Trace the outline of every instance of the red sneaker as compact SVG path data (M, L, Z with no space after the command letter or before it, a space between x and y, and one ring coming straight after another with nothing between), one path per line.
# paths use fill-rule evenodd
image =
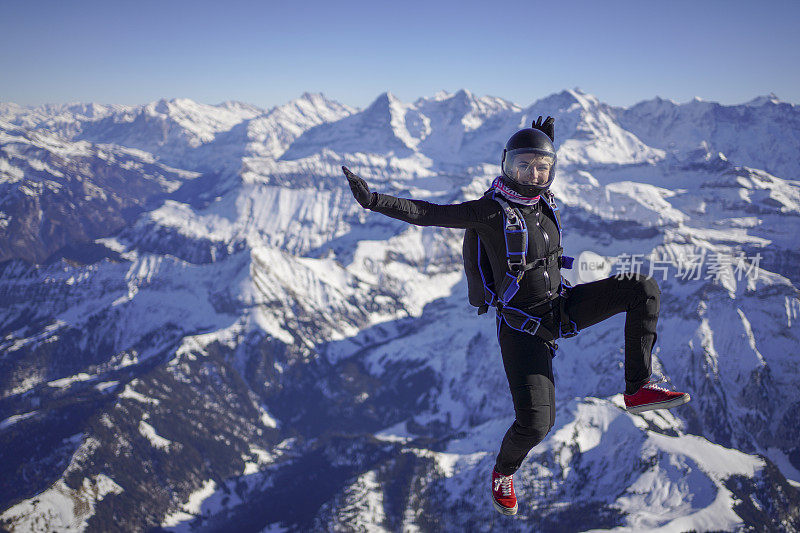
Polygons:
M634 413L639 413L650 410L672 408L686 403L691 399L688 393L669 391L658 386L651 381L644 385L634 394L630 395L624 394L624 401L628 411Z
M513 486L513 475L503 476L494 470L492 476L492 495L494 507L501 513L505 515L515 515L518 509L518 505Z

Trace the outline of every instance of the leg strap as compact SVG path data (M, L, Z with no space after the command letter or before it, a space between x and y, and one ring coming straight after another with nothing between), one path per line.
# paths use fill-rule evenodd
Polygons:
M568 297L568 292L567 295L562 295L559 303L560 325L560 337L566 338L575 336L580 332L575 322L570 320L566 310L566 304Z

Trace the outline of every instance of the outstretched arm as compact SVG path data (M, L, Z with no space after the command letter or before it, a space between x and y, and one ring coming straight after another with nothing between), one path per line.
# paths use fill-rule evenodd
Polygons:
M389 195L371 192L366 182L347 168L343 166L342 168L355 198L362 207L378 212L390 217L420 226L433 226L457 228L466 228L475 227L484 223L477 208L477 201L471 201L458 204L440 205L420 200L400 198Z

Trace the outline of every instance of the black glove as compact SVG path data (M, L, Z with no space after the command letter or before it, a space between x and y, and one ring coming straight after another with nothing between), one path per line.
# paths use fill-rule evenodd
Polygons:
M543 131L554 143L554 118L549 116L542 123L542 116L539 116L537 120L533 122L531 127L538 130Z
M343 173L347 178L354 197L361 206L368 209L373 203L373 195L370 191L366 182L362 178L352 173L347 167L342 166Z

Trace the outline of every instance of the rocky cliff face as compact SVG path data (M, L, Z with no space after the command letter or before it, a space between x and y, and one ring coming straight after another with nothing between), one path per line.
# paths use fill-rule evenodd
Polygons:
M619 110L575 89L549 96L527 107L462 91L403 103L387 92L362 112L310 94L268 112L238 102L209 107L186 100L162 101L139 107L81 105L32 108L0 104L0 480L0 524L9 529L197 529L379 531L517 530L656 529L691 530L797 530L800 475L797 270L800 188L793 127L799 108L768 96L741 106L653 101ZM459 230L415 227L362 210L354 201L338 167L345 163L380 191L444 204L477 198L497 174L499 153L506 136L540 114L555 116L560 175L553 187L562 208L566 254L592 251L616 271L635 263L659 280L663 301L653 368L693 400L679 409L631 415L622 409L622 314L561 342L555 363L558 410L556 425L514 478L522 504L517 518L499 517L489 503L488 480L500 440L514 417L491 318L477 316L467 305ZM565 270L572 283L587 281Z

